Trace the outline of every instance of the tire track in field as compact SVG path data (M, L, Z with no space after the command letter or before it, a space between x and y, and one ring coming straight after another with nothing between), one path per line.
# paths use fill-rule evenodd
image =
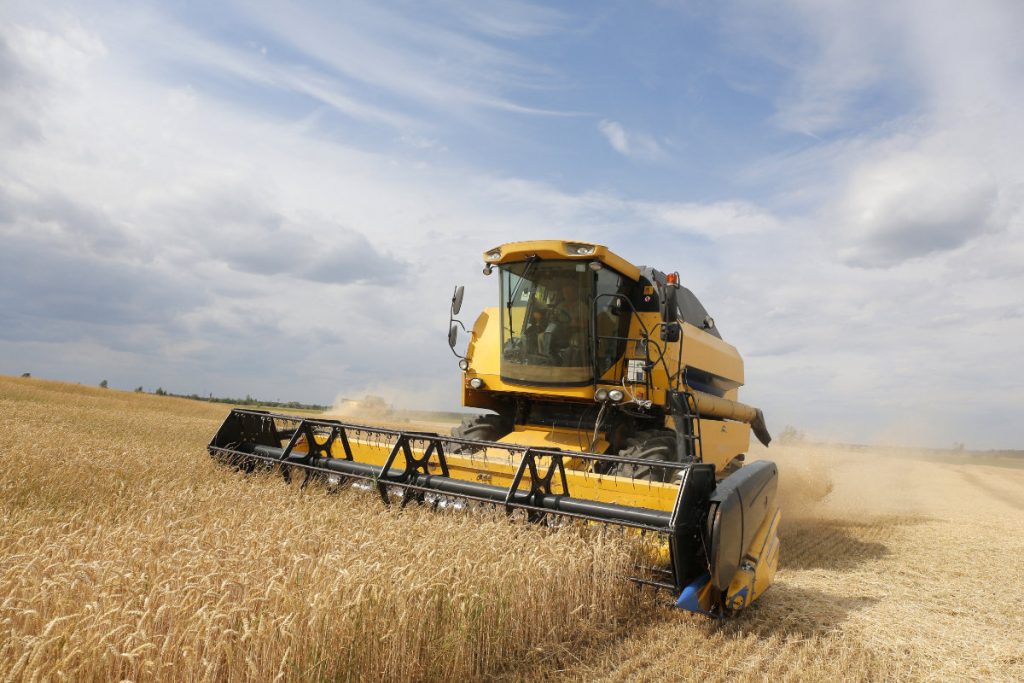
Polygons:
M859 514L842 516L804 517L783 521L780 531L781 553L780 566L789 569L827 569L839 572L852 570L866 562L881 559L891 554L890 546L894 538L901 534L901 528L925 523L930 518L920 515L892 514Z
M898 552L908 527L922 522L918 517L884 515L859 519L802 519L789 522L782 530L783 555L777 581L765 595L738 618L720 621L670 610L659 611L650 621L599 655L598 661L575 667L569 676L576 680L597 680L610 682L681 680L799 680L832 678L846 680L875 677L888 666L874 650L851 646L847 632L850 617L872 608L884 597L876 581L880 569Z
M961 469L959 472L961 478L986 494L1018 510L1024 511L1024 491L1018 490L1016 495L992 484L980 478L973 472ZM1000 480L1005 483L1011 480L1007 479Z

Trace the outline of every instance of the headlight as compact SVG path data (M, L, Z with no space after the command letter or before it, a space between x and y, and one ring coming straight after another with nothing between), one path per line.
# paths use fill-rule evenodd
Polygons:
M483 388L484 384L483 380L478 377L475 377L470 380L469 384L471 388L475 390L479 390Z
M467 359L463 358L464 359L460 359L458 364L461 370L465 371L469 369L469 363Z
M624 392L619 389L613 389L608 392L609 399L616 403L622 401L624 398Z
M501 257L501 253L500 249L496 249L489 252L487 252L486 256L487 260L492 260L490 261L496 260Z
M595 246L593 245L571 243L566 245L567 252L571 255L577 255L582 256L593 255L595 252Z
M603 402L607 400L608 396L608 392L606 389L602 388L596 391L594 396L595 400L599 402Z

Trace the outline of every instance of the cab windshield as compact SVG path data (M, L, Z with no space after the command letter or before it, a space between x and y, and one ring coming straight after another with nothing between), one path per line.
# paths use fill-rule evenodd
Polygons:
M501 266L502 356L501 375L506 380L526 384L588 384L607 371L622 353L625 343L615 338L625 336L629 315L622 313L622 302L613 294L624 294L628 280L605 267L594 271L587 262L535 260ZM596 348L592 342L596 333Z

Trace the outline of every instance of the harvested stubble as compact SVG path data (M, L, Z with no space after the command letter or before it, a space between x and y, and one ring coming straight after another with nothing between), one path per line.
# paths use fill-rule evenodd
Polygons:
M774 447L754 450L754 456L770 457L779 464L782 513L780 568L773 587L738 619L717 623L663 610L572 670L574 679L589 681L662 681L674 678L705 681L1024 681L1024 614L1018 597L1024 593L1024 470L971 464L967 459L955 465L818 446Z
M620 539L576 537L487 518L383 510L376 501L286 487L277 479L246 478L211 465L203 447L225 410L202 403L0 377L0 451L5 463L0 483L0 679L155 680L518 678L561 677L587 681L1024 680L1024 614L1017 599L1024 593L1024 469L932 462L812 446L754 451L779 462L784 515L781 564L776 584L739 618L721 623L661 607L658 600L615 578L632 552Z
M549 670L572 659L575 650L607 641L646 598L620 578L632 561L632 545L620 536L549 531L485 514L438 514L419 509L385 509L374 497L349 491L331 497L321 489L284 486L279 477L240 475L211 463L203 448L225 409L193 402L29 380L0 378L0 448L5 466L0 476L0 680L149 680L468 679L510 673L523 664L533 671Z

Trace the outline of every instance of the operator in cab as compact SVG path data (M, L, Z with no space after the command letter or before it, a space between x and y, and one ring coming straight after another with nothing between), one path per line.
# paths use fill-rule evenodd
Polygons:
M590 306L587 300L582 296L578 283L571 277L560 281L553 301L549 308L548 322L541 341L541 351L546 355L560 360L562 365L579 365L583 363L583 357L586 347Z

